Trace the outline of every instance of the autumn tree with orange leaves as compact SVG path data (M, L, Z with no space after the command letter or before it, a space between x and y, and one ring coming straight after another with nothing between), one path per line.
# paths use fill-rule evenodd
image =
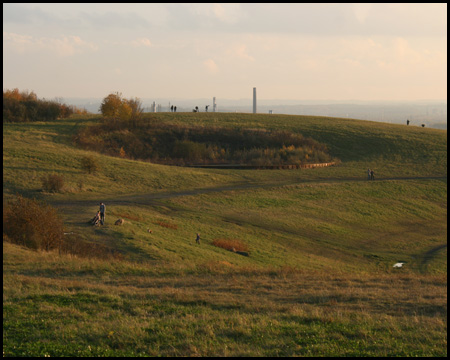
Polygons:
M122 94L118 92L110 94L104 98L99 109L104 118L114 119L112 120L130 121L139 119L141 114L142 114L143 110L140 100L138 98L132 99L128 99L122 98Z

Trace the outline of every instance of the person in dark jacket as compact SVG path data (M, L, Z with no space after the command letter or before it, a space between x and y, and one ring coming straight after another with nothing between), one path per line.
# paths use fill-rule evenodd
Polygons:
M105 220L105 216L106 208L104 203L102 203L104 202L100 203L100 214L101 224L104 225Z

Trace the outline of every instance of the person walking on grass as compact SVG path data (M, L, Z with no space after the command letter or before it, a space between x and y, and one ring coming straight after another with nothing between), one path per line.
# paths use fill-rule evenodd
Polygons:
M196 243L199 244L200 244L200 235L198 232L196 238Z
M372 169L370 172L370 179L373 180L374 180L374 172Z
M105 216L106 208L104 203L102 201L100 204L100 214L101 224L104 225L105 220Z
M371 178L371 171L369 167L367 171L368 176L368 180L372 179Z

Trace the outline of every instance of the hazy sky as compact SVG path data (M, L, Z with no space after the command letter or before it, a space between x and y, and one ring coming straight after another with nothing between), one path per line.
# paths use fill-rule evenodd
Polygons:
M189 4L185 3L167 4L34 4L3 3L3 88L34 91L39 98L92 97L102 98L115 91L121 92L124 97L181 99L199 98L252 99L253 87L257 87L258 99L353 100L392 100L447 99L447 4L250 4Z

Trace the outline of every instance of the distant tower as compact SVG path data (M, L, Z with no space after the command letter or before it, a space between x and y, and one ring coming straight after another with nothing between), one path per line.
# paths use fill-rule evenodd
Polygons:
M213 112L216 112L216 97L213 97Z
M256 87L254 87L253 90L253 112L255 115L257 111L256 92Z

